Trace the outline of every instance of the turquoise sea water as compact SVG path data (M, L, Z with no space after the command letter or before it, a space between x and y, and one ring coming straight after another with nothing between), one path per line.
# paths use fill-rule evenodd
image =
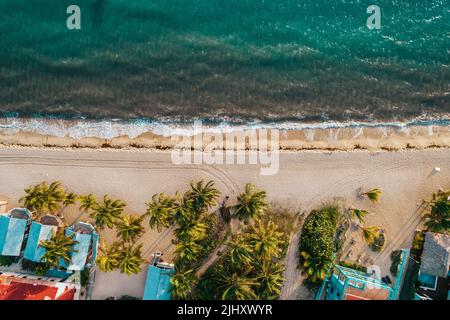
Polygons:
M194 117L216 122L244 123L256 121L318 123L326 121L389 122L440 118L448 121L450 112L450 87L449 55L450 7L448 1L414 0L373 1L366 0L84 0L0 0L0 113L4 115L74 117L110 119L149 119L155 121L189 121ZM71 31L66 28L66 9L72 3L81 7L82 30ZM366 8L373 3L379 5L382 11L381 30L369 30L366 26Z

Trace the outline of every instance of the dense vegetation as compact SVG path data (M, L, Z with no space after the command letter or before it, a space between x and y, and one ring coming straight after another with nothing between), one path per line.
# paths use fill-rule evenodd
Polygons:
M17 257L5 256L1 256L0 254L0 266L4 266L7 267L12 265L13 264L18 262L19 260L19 258Z
M174 197L163 193L154 195L149 203L147 203L147 214L150 219L149 221L150 227L160 231L164 228L171 227L175 227L175 259L176 273L172 279L172 298L185 299L189 297L191 292L198 280L195 270L200 264L220 242L220 236L223 226L219 218L215 213L211 213L210 210L217 205L217 200L220 196L219 190L215 188L213 181L205 182L202 180L197 182L191 182L190 189L182 195L177 192Z
M253 225L245 227L242 231L234 235L229 244L229 250L223 253L219 260L206 272L195 289L193 298L202 299L242 300L251 299L277 299L280 295L282 284L284 280L282 275L284 270L281 260L285 255L289 240L288 234L279 230L278 226L272 221L264 221L257 219Z
M325 279L331 269L335 255L335 235L338 225L338 220L340 217L340 208L336 205L329 205L317 210L313 210L306 219L302 231L299 245L300 257L300 263L304 272L312 283L316 283Z
M430 208L428 213L425 214L425 225L429 231L441 233L450 233L450 191L438 191L437 193L433 193L431 200L425 202Z
M299 217L288 210L275 204L269 205L266 199L266 193L253 185L247 184L243 193L237 197L237 203L233 208L233 216L239 224L238 228L231 236L219 258L203 275L193 292L192 297L196 299L221 299L225 300L260 299L279 299L282 285L284 280L283 275L284 269L283 260L286 254L291 234L296 231Z

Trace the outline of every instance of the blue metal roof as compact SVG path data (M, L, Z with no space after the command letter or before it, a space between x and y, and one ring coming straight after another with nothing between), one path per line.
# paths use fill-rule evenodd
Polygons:
M144 290L144 295L143 300L170 300L171 296L170 292L171 286L170 282L171 278L176 271L173 269L168 269L160 268L156 266L150 265L148 269L146 282Z
M24 258L28 260L36 262L40 262L42 257L46 250L39 246L40 241L51 239L52 233L56 233L58 227L56 226L46 225L33 221L31 225L26 246L24 254Z
M23 242L27 224L27 220L14 218L7 215L0 215L0 255L9 256L19 256L21 251L22 244Z

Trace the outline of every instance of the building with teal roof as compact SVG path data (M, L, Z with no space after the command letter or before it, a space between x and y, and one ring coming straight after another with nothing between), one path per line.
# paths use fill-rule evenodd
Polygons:
M97 253L99 237L95 230L93 226L87 223L79 222L66 229L65 234L68 236L73 236L73 239L78 242L73 247L74 251L70 253L71 260L69 264L61 260L61 267L63 267L69 271L83 271L87 267L89 267L95 263Z
M171 279L175 272L173 265L162 263L158 263L153 265L149 265L147 272L147 277L144 292L143 300L171 300Z
M316 300L398 300L401 286L403 280L409 254L408 250L403 249L398 274L396 278L395 285L391 286L378 279L371 274L358 270L338 265L334 266L332 273L323 283L316 296Z
M31 213L26 209L16 208L11 210L7 213L0 215L0 255L5 256L20 256L22 247L25 237L27 227L31 219Z
M57 232L58 226L53 225L49 225L33 221L31 224L25 249L24 256L25 259L35 262L40 262L42 257L45 253L45 249L39 246L40 242L44 240L49 240L53 234Z

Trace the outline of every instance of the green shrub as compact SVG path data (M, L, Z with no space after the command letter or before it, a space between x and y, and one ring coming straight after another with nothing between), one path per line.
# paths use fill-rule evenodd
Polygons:
M34 262L26 259L22 259L21 265L23 269L30 272L35 273L39 275L44 275L49 270L49 266L47 264L39 262Z
M35 273L38 275L45 275L49 270L49 265L45 263L40 263L36 266L35 271Z
M302 216L293 212L289 209L284 207L277 203L271 203L266 213L261 217L261 221L268 224L268 221L272 221L277 222L278 230L284 233L289 236L290 235L297 230L300 220L301 222Z
M415 293L419 285L419 281L418 280L419 274L420 264L414 261L413 264L413 269L412 271L413 275L410 282L409 283L407 288L406 291L407 298L410 300L413 300L414 298Z
M363 266L356 263L343 261L340 261L339 264L341 266L364 272L367 272L367 268Z
M385 237L382 233L378 235L370 245L370 247L373 251L377 252L381 252L383 250L385 243Z
M1 266L5 266L7 267L12 265L13 264L18 262L19 258L20 257L4 256L0 256L0 264Z
M425 232L421 231L416 231L414 235L412 246L412 249L418 253L422 251L425 239Z
M206 224L207 227L206 236L203 240L199 241L199 244L202 248L199 260L207 258L210 253L218 246L223 239L220 238L221 232L224 227L219 216L213 213L211 213L202 218L201 222Z
M402 250L396 250L391 253L391 258L392 264L391 262L390 272L393 274L391 275L397 276L399 271L398 268L401 261Z
M89 269L87 269L83 270L80 274L80 280L81 286L85 287L84 286L86 285L89 278Z
M322 274L318 279L311 279L313 282L317 280L323 280L323 274L329 271L333 261L336 249L335 241L335 237L337 226L337 222L340 216L340 208L336 205L329 205L317 210L313 210L306 219L302 229L302 232L299 247L299 252L305 252L311 257L314 264L307 267L310 269L307 274L314 270L314 274L317 271ZM304 259L301 254L300 263L304 265Z

